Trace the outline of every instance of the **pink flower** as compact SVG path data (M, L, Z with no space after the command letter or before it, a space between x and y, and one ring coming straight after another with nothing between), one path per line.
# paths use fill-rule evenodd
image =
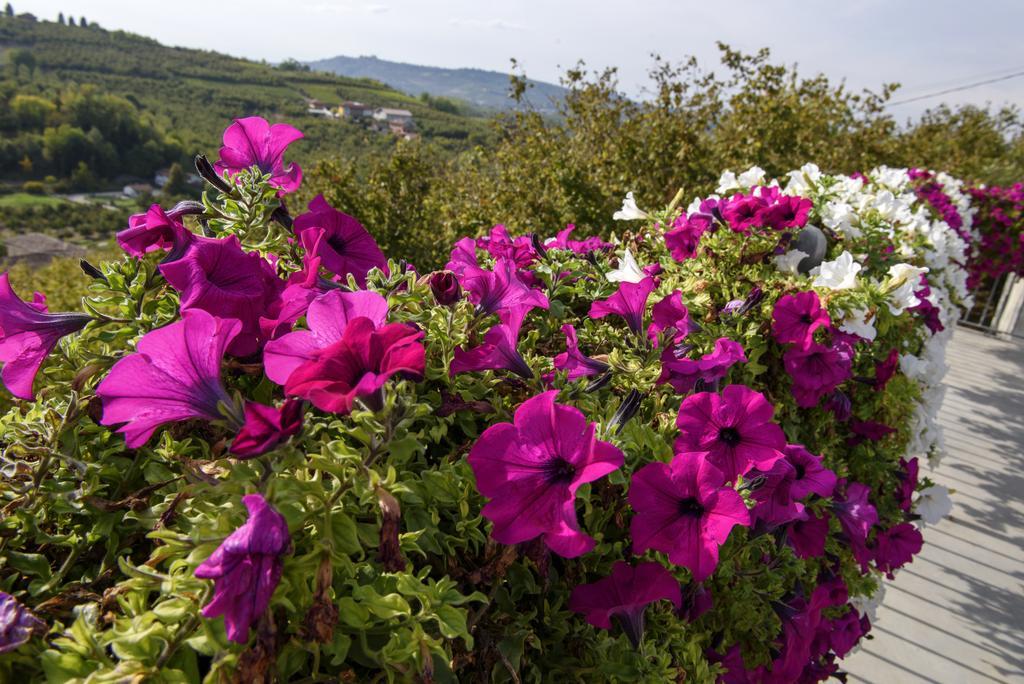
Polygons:
M102 400L103 411L101 423L105 425L124 424L117 431L124 434L128 448L141 447L158 427L166 423L195 418L214 420L222 418L219 403L231 408L232 401L220 381L220 365L226 349L241 330L238 321L219 319L200 309L184 311L180 320L147 333L136 345L137 351L119 360L97 387L96 394Z
M516 544L541 536L551 550L564 557L576 557L592 549L595 541L579 529L574 503L576 491L581 484L594 481L621 467L624 461L623 453L612 444L595 439L595 426L576 408L555 403L558 391L548 391L528 399L516 409L512 423L498 423L487 428L474 445L468 457L481 494L491 499L482 510L482 515L493 522L492 538L503 544Z
M527 235L519 236L513 239L509 234L505 226L497 225L492 228L489 237L478 238L476 242L477 246L484 249L495 259L506 258L512 261L521 269L529 266L539 257L533 246L532 238Z
M670 230L666 232L664 237L666 245L672 257L677 261L681 262L693 258L696 254L702 236L711 229L712 224L710 216L699 214L693 214L689 216L683 214L675 219Z
M813 454L800 444L790 444L785 447L786 460L795 468L795 476L791 484L791 495L796 500L802 500L813 494L825 498L829 497L833 494L837 480L836 474L823 466L821 458Z
M574 224L568 224L565 229L558 232L555 238L549 239L544 245L547 250L569 250L578 255L585 255L597 251L610 250L614 245L603 240L598 236L593 236L580 240L574 240L570 238L570 234L575 230Z
M846 657L857 643L871 628L870 621L866 615L861 616L851 605L848 611L842 616L831 621L829 628L829 646L839 658Z
M280 408L246 401L244 415L245 422L231 444L230 452L241 459L251 458L272 450L302 429L303 402L288 398Z
M719 204L723 218L734 232L748 233L752 227L764 225L764 213L766 206L764 200L760 197L737 194L725 202L723 206Z
M531 307L525 306L516 306L500 310L498 314L500 321L486 333L482 344L466 351L460 346L455 348L453 360L450 365L449 374L453 377L459 373L492 370L508 370L527 379L533 378L534 373L517 349L519 335L523 320Z
M923 539L921 532L911 523L901 523L877 534L874 554L876 566L890 579L894 578L893 571L912 561L914 555L922 551Z
M752 471L748 477L761 479L761 486L754 489L751 496L758 503L751 512L754 519L763 524L770 530L800 518L804 512L804 506L796 501L792 493L792 485L796 477L796 469L785 459L781 459L765 472Z
M651 313L651 322L647 330L648 337L657 345L659 333L666 331L673 332L673 342L677 344L683 341L689 333L699 329L698 325L690 320L688 310L682 301L682 294L680 290L675 290L652 306Z
M868 500L871 490L867 485L855 482L848 485L843 480L838 487L841 494L834 496L832 508L833 512L838 519L856 559L866 574L870 554L867 549L867 537L872 527L878 523L878 514L876 509Z
M367 275L374 267L388 273L387 259L369 232L353 217L331 207L321 194L309 202L309 211L294 218L293 230L300 240L304 249L320 258L323 267L344 279L351 273L360 287L365 287Z
M779 196L771 206L764 210L763 217L764 224L776 230L781 230L789 228L800 228L806 225L810 211L813 205L810 199L793 196Z
M619 560L613 566L611 575L593 583L578 586L573 589L568 606L570 610L583 614L588 623L598 628L608 630L612 629L612 618L616 619L633 645L638 647L644 631L644 613L648 605L660 600L670 600L678 611L682 606L682 595L679 582L660 564L652 562L641 562L635 567Z
M589 314L591 318L599 319L612 314L621 316L633 332L638 333L642 331L647 299L656 286L655 280L651 277L646 277L638 283L633 283L625 281L620 282L618 290L606 300L600 300L592 303Z
M897 349L892 348L884 361L876 363L875 368L875 373L874 388L878 391L884 389L899 367L899 354Z
M280 295L284 283L277 278L273 267L256 252L248 253L243 250L237 237L230 236L222 239L196 238L181 259L160 265L160 270L170 285L180 293L180 307L182 311L203 310L219 318L237 320L241 325L240 334L235 337L227 351L232 355L247 356L257 352L260 344L260 318Z
M293 371L301 365L313 359L319 351L341 340L350 321L360 317L369 319L375 327L380 327L385 322L388 312L388 305L384 297L374 292L365 290L350 292L332 290L319 296L310 303L306 315L307 330L293 331L267 343L264 352L264 364L267 377L279 385L285 385Z
M703 453L685 453L676 455L670 464L657 462L646 465L633 475L628 496L635 513L630 526L634 553L641 554L648 549L666 553L672 563L690 568L695 582L703 581L713 572L718 562L718 551L735 525L750 526L750 516L741 496L725 484L724 476Z
M93 319L90 315L82 313L50 313L46 312L45 299L40 302L38 293L34 303L27 303L20 299L10 286L8 273L4 272L0 277L0 361L4 363L0 376L7 389L16 397L27 400L34 399L33 384L39 369L61 338L80 330Z
M512 260L500 257L495 264L494 270L490 271L470 266L464 268L461 281L463 288L467 291L469 300L481 311L488 313L496 313L501 310L520 307L549 309L549 302L545 296L522 281Z
M461 279L469 269L480 269L476 254L476 241L470 237L466 237L457 241L450 254L449 262L446 264L445 269L454 273Z
M685 394L694 389L699 381L709 386L725 377L732 366L738 363L747 361L742 345L727 338L720 338L716 341L714 350L697 360L679 356L680 346L666 347L661 356L662 370L657 382L661 384L668 383L680 394Z
M314 299L336 288L335 284L319 276L320 258L307 252L302 256L303 270L290 274L286 285L279 298L271 302L265 315L261 316L259 323L262 337L266 340L273 340L290 331L295 322L307 313L308 308Z
M169 251L168 260L172 260L183 254L195 237L177 218L169 215L157 204L153 204L146 213L129 216L129 227L117 233L116 238L118 243L125 252L136 257L141 257L152 251L159 250Z
M829 532L828 514L826 513L821 516L816 516L805 511L805 518L796 520L789 525L787 531L787 538L797 557L805 559L824 556L826 540Z
M919 476L919 462L917 456L908 460L901 458L899 464L903 472L897 473L900 483L897 489L896 496L900 509L906 512L910 511L912 504L912 497L917 488Z
M201 610L204 617L211 618L223 615L228 638L237 643L247 643L250 628L268 608L273 593L281 578L283 567L281 556L288 552L292 542L286 521L260 494L250 494L241 499L249 512L248 520L228 536L221 544L194 572L197 579L215 579L214 598Z
M348 321L340 340L320 350L292 371L285 384L285 394L305 398L321 410L345 415L351 411L355 399L360 398L370 408L377 410L383 405L382 388L392 376L399 374L412 379L421 379L425 369L425 351L421 342L424 333L410 325L397 323L377 327L370 318L358 317Z
M676 421L681 433L676 442L676 452L708 451L708 460L719 469L729 481L755 467L764 472L782 457L786 442L782 429L772 421L774 408L763 395L742 385L729 385L720 394L705 392L694 394L683 401Z
M302 177L301 167L293 163L286 165L283 160L284 152L290 144L302 138L303 134L291 125L280 123L272 125L260 117L248 117L235 120L224 132L219 161L214 166L221 175L226 169L232 176L255 165L263 174L270 174L270 184L280 189L282 195L298 190Z
M461 287L454 273L447 271L440 271L432 274L429 278L428 282L435 300L440 306L452 306L462 298L462 292Z
M795 345L787 349L783 356L784 367L793 381L791 390L799 406L803 408L811 408L817 405L823 397L831 393L843 382L850 377L852 368L852 356L844 345L826 346L812 342L805 349Z
M773 335L776 341L782 344L789 343L795 344L801 349L807 349L814 341L814 331L820 328L828 328L831 322L827 310L822 307L818 295L812 290L782 297L776 302L773 313Z
M582 377L592 377L608 371L609 367L607 363L591 358L583 354L579 349L575 328L570 324L564 324L561 329L566 336L567 351L554 357L554 367L559 370L568 371L568 380L573 381Z

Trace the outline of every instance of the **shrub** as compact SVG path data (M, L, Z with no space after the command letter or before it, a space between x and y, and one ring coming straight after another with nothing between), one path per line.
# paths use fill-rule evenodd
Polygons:
M964 292L963 240L914 195L907 171L882 168L859 179L825 175L811 164L791 173L783 188L755 170L721 176L718 196L646 213L630 197L616 217L629 222L618 245L571 234L511 236L504 228L456 243L446 270L424 276L382 254L359 222L318 199L292 220L278 199L297 175L281 156L290 133L277 127L218 166L199 165L217 192L203 201L135 215L117 240L128 255L95 271L84 314L47 314L17 299L2 277L3 383L24 401L0 419L6 449L3 589L4 675L68 680L142 678L163 681L297 679L471 681L605 681L822 680L868 629L880 582L920 550L919 516L934 522L943 494L918 475L918 457L937 457L936 397L943 350ZM212 239L188 230L193 214ZM13 320L32 323L22 337Z
M22 184L22 190L28 194L37 195L42 195L46 194L46 186L41 181L27 181Z

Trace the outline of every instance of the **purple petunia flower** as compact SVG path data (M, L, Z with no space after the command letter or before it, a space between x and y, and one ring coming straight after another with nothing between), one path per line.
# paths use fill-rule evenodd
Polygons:
M603 251L611 249L615 246L603 240L598 236L591 236L582 240L571 239L570 235L575 229L575 225L567 224L566 228L558 232L555 237L545 242L544 247L549 250L569 250L578 255L586 255L596 251Z
M838 344L827 346L813 342L805 348L794 346L788 348L783 356L784 367L793 381L791 391L799 407L804 408L814 408L823 397L833 392L837 386L850 377L852 368L852 356L847 346Z
M616 561L610 575L596 582L575 587L569 599L568 609L584 615L588 623L598 628L611 630L613 618L617 620L635 648L640 644L644 630L644 614L648 605L660 600L670 600L678 611L682 605L682 594L679 582L660 564L652 562L642 562L634 567L623 561Z
M187 249L195 237L177 218L169 215L157 204L153 204L147 212L130 216L128 228L117 233L116 238L119 245L128 254L140 258L151 251L162 250L170 252L166 260L170 261L180 257Z
M788 444L784 451L787 461L795 468L795 476L790 486L792 497L796 500L803 500L808 496L814 494L821 497L828 497L833 494L837 480L836 474L823 466L821 458L808 451L804 446L797 444Z
M296 163L284 164L283 155L289 145L303 137L302 133L291 125L280 123L271 125L261 117L248 117L235 120L223 133L223 145L220 149L220 159L214 166L220 175L226 170L233 176L256 165L263 174L270 174L270 184L280 189L280 194L291 193L298 189L302 179L302 170Z
M461 276L462 287L467 291L469 300L478 307L481 312L496 313L501 310L520 307L549 309L549 303L544 294L523 282L518 273L514 262L506 258L499 258L495 264L494 270L490 271L466 265Z
M442 306L451 306L458 302L462 297L461 285L453 272L449 271L439 271L430 275L428 282L436 303Z
M506 258L514 262L517 268L522 269L528 267L540 257L534 248L531 236L527 235L512 238L504 225L497 225L492 228L488 237L477 238L476 246L485 250L495 259Z
M917 488L919 476L919 461L917 456L908 460L901 458L899 462L902 472L897 473L900 483L897 489L896 496L898 502L901 509L906 512L910 511L913 499L913 495Z
M738 194L727 200L720 201L719 205L723 218L731 230L740 233L749 233L751 228L762 225L764 221L764 212L766 208L766 203L761 197Z
M237 643L247 643L250 628L268 608L271 597L282 575L283 565L281 556L288 552L292 541L286 521L260 494L251 494L241 498L249 513L248 520L228 536L221 544L195 571L196 578L216 580L213 598L202 610L202 616L209 618L223 615L228 638Z
M47 313L44 299L38 294L35 302L28 303L20 299L10 286L8 273L0 274L0 361L4 363L0 376L6 388L16 397L27 400L34 399L33 385L35 377L43 363L61 338L80 330L93 319L86 313Z
M672 257L677 261L682 262L695 257L702 236L712 228L712 220L709 215L693 214L689 216L682 214L674 220L671 229L666 232L664 236L665 243Z
M244 424L231 443L230 452L241 459L251 458L270 451L302 429L303 401L288 398L280 408L246 401L244 411Z
M779 459L769 470L762 472L755 470L748 474L750 478L761 478L761 485L750 494L756 505L750 513L757 522L771 530L800 518L804 512L804 506L796 500L792 493L792 485L796 477L796 469L785 459Z
M817 293L812 290L782 297L776 302L773 313L773 325L772 330L775 340L781 344L790 343L797 345L801 349L807 349L814 341L814 331L820 328L828 328L831 322L828 312L822 307Z
M698 381L702 381L709 386L725 377L732 366L738 363L747 361L742 345L727 338L719 338L715 343L715 348L711 353L703 355L699 360L695 360L679 356L680 351L686 348L678 345L666 348L661 355L662 370L657 382L661 384L668 383L680 394L688 393L696 386Z
M368 318L376 328L384 325L388 312L387 300L375 292L364 290L352 292L333 290L319 296L310 303L306 315L307 330L293 331L267 343L264 352L264 364L267 377L279 385L285 385L292 372L302 364L313 359L317 352L341 340L348 322L356 318Z
M383 406L383 387L391 377L397 374L413 379L421 378L425 369L425 351L422 344L423 332L410 325L395 323L378 327L370 318L357 317L348 321L339 340L315 352L309 360L303 362L291 372L284 386L286 395L301 397L308 400L321 410L344 415L350 412L356 399L360 398L369 407L376 410Z
M876 565L890 579L894 578L893 571L912 561L914 555L921 551L923 543L923 537L919 529L910 523L900 523L878 533L875 542L874 557Z
M817 516L804 511L805 518L793 521L787 528L787 538L797 557L806 559L824 556L826 540L829 532L828 513Z
M893 348L884 360L875 364L875 371L874 388L878 391L884 389L899 367L899 354L897 349Z
M124 424L117 431L124 434L128 448L141 447L158 427L166 423L195 418L214 420L222 417L218 403L230 407L232 402L220 381L220 365L226 349L241 330L238 321L218 319L200 308L183 312L181 320L147 333L137 344L137 351L118 361L97 388L96 393L103 404L102 425Z
M657 345L659 332L668 331L673 331L673 343L678 344L684 340L690 333L698 329L698 325L690 320L688 308L683 304L681 290L675 290L652 306L651 313L651 322L647 330L648 337Z
M701 392L686 398L681 405L676 423L681 432L675 443L677 452L706 451L710 462L721 470L726 479L730 481L754 468L765 471L782 457L786 442L782 429L772 421L774 408L763 395L743 385L728 385L721 393Z
M789 228L801 228L806 225L808 217L813 205L811 199L793 196L778 196L774 203L766 208L763 213L764 224L776 230L781 230Z
M628 497L635 513L630 526L634 553L641 554L649 548L667 554L670 562L689 568L696 582L703 581L713 572L718 562L718 551L735 525L750 526L750 516L741 496L725 484L724 474L712 464L705 453L683 453L675 456L670 464L651 463L638 470L631 479Z
M576 557L592 549L595 541L579 529L574 503L576 491L582 484L594 481L621 467L624 461L624 454L613 444L595 439L595 426L576 408L556 403L557 391L551 390L528 399L516 409L512 423L498 423L487 428L474 445L467 459L477 480L477 489L490 500L481 511L493 524L492 538L503 544L517 544L540 536L551 550L564 557Z
M260 318L280 295L285 285L276 275L273 267L257 252L245 253L236 235L220 239L196 238L182 257L175 261L161 264L160 270L170 285L180 293L180 307L182 311L202 310L222 319L233 319L240 322L241 330L229 346L228 353L238 356L248 356L258 351L261 341Z
M849 604L849 610L842 616L831 621L829 632L829 646L839 658L845 658L857 643L871 628L870 621L866 615L862 616Z
M375 267L388 274L387 259L373 238L357 219L332 207L322 196L318 195L308 204L308 211L294 218L293 229L306 251L320 257L322 266L344 280L350 273L361 287L365 287L367 274Z
M533 371L519 352L517 348L520 331L524 318L532 307L526 306L515 306L511 308L500 310L498 314L500 321L485 334L483 343L466 351L460 346L455 348L453 361L451 362L449 372L452 377L460 373L490 370L508 370L528 380L534 376Z
M582 377L590 377L599 375L609 370L610 366L606 363L584 355L579 349L575 328L570 324L565 324L561 328L566 337L567 351L554 357L553 362L555 369L568 371L567 380L573 381Z
M867 547L867 537L872 527L878 523L878 514L876 508L868 502L870 487L866 484L854 482L847 485L845 481L840 481L836 490L842 493L833 498L832 511L838 519L847 538L852 551L865 573L870 556Z
M644 315L648 298L656 286L655 280L651 277L646 277L638 283L624 281L620 282L618 290L606 300L594 301L591 305L589 313L591 318L598 319L612 314L621 316L633 332L638 333L642 332Z
M289 332L296 321L307 313L309 305L318 297L337 288L335 284L319 276L320 258L307 252L302 256L303 269L288 276L287 284L279 297L271 302L265 314L261 316L259 322L262 339L273 340Z
M37 617L13 596L0 590L0 654L12 651L20 647L34 636L40 636L46 633L47 629L46 623Z

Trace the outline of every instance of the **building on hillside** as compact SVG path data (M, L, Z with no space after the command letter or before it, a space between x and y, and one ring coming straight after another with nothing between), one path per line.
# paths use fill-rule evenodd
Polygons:
M378 122L391 126L392 124L399 123L403 125L411 124L413 120L413 115L410 111L402 109L384 108L377 108L373 113L373 119Z
M339 113L346 119L355 120L364 119L373 115L373 107L359 102L351 101L346 101L341 103L338 109Z
M55 237L39 233L33 232L9 236L4 241L4 265L8 266L18 263L24 263L33 268L44 266L56 257L64 257L83 258L87 252L84 248L63 241Z
M153 186L147 183L131 183L123 187L122 192L123 195L129 198L134 198L147 195L152 195L154 191Z
M336 112L324 103L318 100L313 99L307 101L307 113L314 116L320 116L328 118L337 118Z

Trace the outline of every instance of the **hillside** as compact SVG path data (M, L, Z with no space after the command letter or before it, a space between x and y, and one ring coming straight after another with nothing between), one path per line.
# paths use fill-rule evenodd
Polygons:
M213 52L164 46L149 38L120 31L70 25L23 16L0 16L0 64L4 64L0 86L0 174L11 180L69 175L81 160L101 177L114 177L111 167L118 164L137 175L173 161L185 162L198 151L215 154L223 128L231 118L256 114L275 120L287 119L307 133L296 154L305 157L352 157L382 153L395 144L395 137L346 121L308 116L307 101L314 98L332 106L351 98L371 105L406 108L414 114L416 129L421 136L452 152L488 141L491 133L486 119L435 107L376 82L248 61ZM55 165L53 147L72 156ZM111 123L111 111L117 115L118 125Z
M483 109L492 110L505 110L512 107L513 101L508 98L509 78L505 73L468 68L453 69L425 66L389 61L370 56L352 57L339 56L307 63L315 70L356 78L371 78L411 95L418 95L422 93L465 101ZM533 108L543 113L555 114L554 101L560 101L565 95L565 89L554 84L530 80L531 86L524 97Z

